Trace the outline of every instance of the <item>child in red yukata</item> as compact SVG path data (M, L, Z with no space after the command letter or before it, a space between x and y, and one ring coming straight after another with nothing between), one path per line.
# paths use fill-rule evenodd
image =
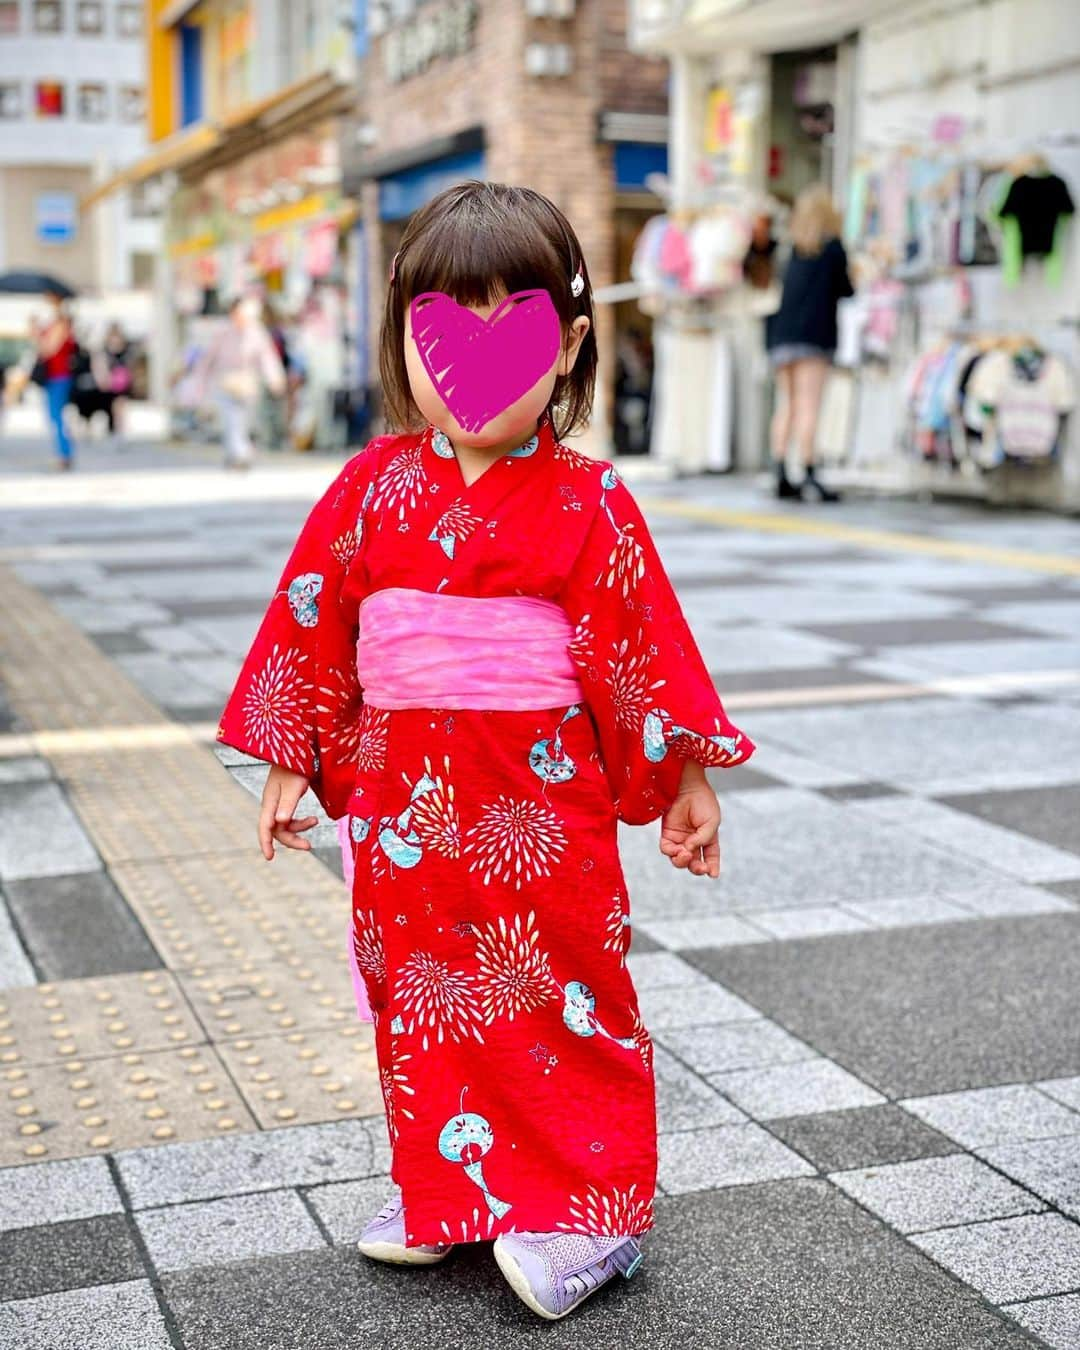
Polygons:
M348 463L309 516L226 709L219 739L271 763L257 828L266 859L277 844L303 850L315 818L295 815L309 786L341 828L352 868L352 955L373 1020L392 1155L393 1198L366 1227L359 1249L374 1260L416 1264L441 1262L456 1244L494 1239L494 1256L514 1291L542 1318L560 1318L616 1275L631 1276L641 1262L640 1237L651 1227L657 1145L651 1047L627 966L629 907L617 849L617 824L661 821L660 848L676 869L718 877L720 808L704 769L744 763L755 747L727 718L636 504L612 467L563 444L591 410L597 358L588 271L574 230L551 202L532 190L470 181L442 192L411 218L392 266L379 356L388 420L402 431L378 438Z

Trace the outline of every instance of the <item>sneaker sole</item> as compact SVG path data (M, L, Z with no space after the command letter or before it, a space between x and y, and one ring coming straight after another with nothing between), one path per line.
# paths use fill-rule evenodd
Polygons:
M511 1255L503 1249L497 1239L493 1246L494 1255L499 1268L513 1291L533 1312L546 1320L561 1320L577 1309L589 1297L605 1286L609 1281L599 1284L584 1295L562 1312L556 1314L542 1306L536 1298L525 1273Z
M448 1251L435 1253L422 1251L418 1248L408 1248L395 1243L383 1242L366 1243L358 1241L357 1249L368 1258L384 1263L406 1265L432 1265L442 1262L449 1253Z

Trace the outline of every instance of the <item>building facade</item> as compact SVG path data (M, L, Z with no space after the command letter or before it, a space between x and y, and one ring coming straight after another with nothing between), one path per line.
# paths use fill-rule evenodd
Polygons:
M52 272L85 293L118 292L151 287L159 236L153 201L142 194L111 202L106 210L86 218L79 203L99 183L143 155L146 146L142 3L113 0L1 0L0 15L0 271L18 268Z

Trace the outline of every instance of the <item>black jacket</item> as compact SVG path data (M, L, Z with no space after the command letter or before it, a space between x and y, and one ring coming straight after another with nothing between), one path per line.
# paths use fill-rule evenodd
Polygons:
M767 318L766 345L770 349L789 344L808 344L831 352L837 347L837 302L854 294L848 273L846 253L839 239L833 238L826 243L819 254L808 257L793 251L784 273L781 304L777 312Z

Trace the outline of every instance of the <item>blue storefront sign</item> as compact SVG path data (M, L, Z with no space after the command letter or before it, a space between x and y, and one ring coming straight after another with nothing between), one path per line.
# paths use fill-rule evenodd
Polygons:
M465 179L483 179L485 175L485 157L482 150L472 150L428 162L379 179L379 215L381 220L392 221L405 219L431 199L436 193Z
M75 240L78 224L78 209L75 194L64 191L50 191L37 194L35 205L35 233L38 241L45 244L69 244Z

